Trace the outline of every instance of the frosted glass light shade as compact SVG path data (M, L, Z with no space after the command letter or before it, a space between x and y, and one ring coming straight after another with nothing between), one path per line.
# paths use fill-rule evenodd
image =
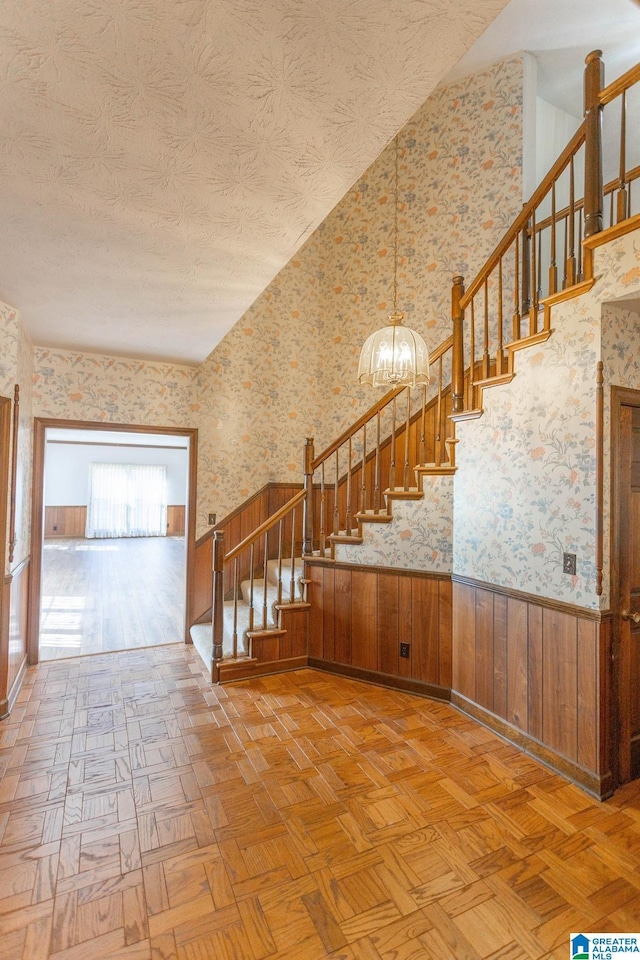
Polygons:
M368 383L374 386L382 386L390 388L403 385L412 387L429 382L429 363L428 350L424 340L420 334L402 325L403 313L394 313L389 318L389 324L369 336L362 347L358 370L358 380L361 384Z

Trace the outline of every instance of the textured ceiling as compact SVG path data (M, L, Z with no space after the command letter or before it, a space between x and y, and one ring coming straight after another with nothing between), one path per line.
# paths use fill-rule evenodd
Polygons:
M0 298L17 307L37 344L196 363L206 356L499 11L507 0L3 0L0 28Z

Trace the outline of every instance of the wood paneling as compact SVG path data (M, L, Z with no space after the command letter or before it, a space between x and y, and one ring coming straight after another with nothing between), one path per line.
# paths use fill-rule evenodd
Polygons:
M311 559L307 564L310 603L310 656L318 664L340 664L373 679L377 676L384 681L394 677L413 683L416 689L448 698L451 676L451 585L448 577L409 571L398 571L343 564L333 565L325 561ZM409 658L400 657L400 642L409 644Z
M475 635L476 635L475 695L474 700L486 704L488 709L493 710L494 688L494 595L487 591L477 591L476 602L477 619Z
M507 636L507 619L508 601L506 597L499 594L494 594L494 632L493 636L494 644L494 673L493 710L500 716L506 716L507 706L507 651L508 647Z
M397 675L399 672L399 579L397 575L382 574L377 577L377 646L379 653L380 670L384 673Z
M476 654L475 617L475 589L464 585L456 585L453 597L453 627L452 632L455 642L453 649L453 680L452 687L470 700L475 701L475 674Z
M309 641L308 650L309 656L320 659L323 655L324 609L324 593L323 584L325 569L321 567L308 567L306 576L310 581L308 591L315 599L315 615L309 620Z
M64 537L79 538L85 536L87 506L81 505L56 506L45 506L45 523L44 534L46 538ZM183 536L185 531L185 513L186 509L184 505L167 505L167 536Z
M598 613L488 585L453 577L453 653L454 665L453 698L462 708L495 726L504 735L526 747L594 792L605 794L611 790L608 738L604 729L608 698L608 654L601 649L601 643L608 651L610 626L606 619L601 624Z
M597 630L595 622L578 621L577 653L578 657L577 674L577 729L578 745L577 760L583 766L594 771L597 767L597 714L593 707L598 701L598 667Z
M180 536L184 535L185 529L185 505L168 505L167 510L167 536Z
M77 505L75 506L45 506L45 521L44 536L48 538L63 537L80 538L85 536L87 506Z
M506 719L521 729L527 729L528 720L527 687L528 658L527 653L527 606L526 602L509 598L507 605L507 712Z
M334 659L341 663L351 663L351 631L352 625L351 608L352 604L351 583L352 571L338 566L335 570L334 603Z
M543 610L543 741L564 755L577 760L577 618L551 610Z
M375 573L366 573L362 571L354 571L351 575L351 661L353 665L371 670L379 669L377 621L377 577Z

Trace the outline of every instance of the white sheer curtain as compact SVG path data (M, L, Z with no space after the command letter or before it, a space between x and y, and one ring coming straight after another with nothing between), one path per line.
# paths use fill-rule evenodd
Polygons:
M166 466L110 463L92 463L90 467L89 484L89 498L85 534L86 538L100 538L166 536L167 518L167 495Z

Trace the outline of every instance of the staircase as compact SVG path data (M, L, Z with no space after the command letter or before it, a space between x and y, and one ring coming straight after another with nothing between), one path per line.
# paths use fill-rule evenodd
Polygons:
M456 423L482 416L484 390L511 382L515 376L517 352L540 345L552 335L551 318L555 305L586 293L595 284L592 239L604 230L610 235L638 223L631 207L630 183L640 178L640 167L628 169L626 154L625 91L640 81L640 65L603 90L599 81L601 61L593 54L587 59L585 120L466 292L462 276L454 278L452 290L452 335L431 353L432 382L415 394L405 388L392 389L317 457L312 438L304 446L304 487L241 543L225 553L224 534L217 530L213 547L213 622L192 626L192 640L217 681L299 665L304 658L307 603L304 558L319 557L328 562L381 563L374 551L363 559L368 543L391 538L381 533L385 524L390 532L404 508L394 511L394 504L424 500L425 486L452 485L455 471ZM622 102L618 176L603 186L600 118L604 106L615 100ZM585 195L578 196L573 172L585 152Z
M250 577L240 583L238 597L223 601L223 614L222 656L227 672L241 660L247 668L259 661L252 655L254 645L262 640L279 636L283 634L282 619L283 611L302 611L307 609L303 559L295 558L267 560L265 577L254 579ZM209 665L213 658L213 622L192 625L190 632L192 642L205 663Z

